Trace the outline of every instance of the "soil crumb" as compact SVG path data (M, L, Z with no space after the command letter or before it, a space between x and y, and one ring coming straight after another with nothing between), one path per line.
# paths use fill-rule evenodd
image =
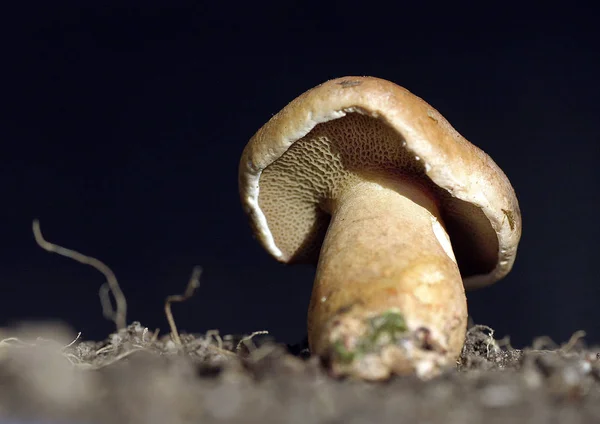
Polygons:
M413 377L396 377L382 384L330 378L317 358L309 356L305 345L289 346L277 343L259 333L243 337L221 336L215 332L200 335L182 334L180 345L167 336L160 337L137 322L99 342L85 341L65 327L58 325L29 326L0 332L0 423L146 423L323 423L483 423L538 423L561 422L584 423L600 422L600 350L587 347L578 333L567 343L559 347L543 337L524 350L513 349L508 342L495 339L492 328L479 325L469 329L462 354L455 368L430 381L421 381Z

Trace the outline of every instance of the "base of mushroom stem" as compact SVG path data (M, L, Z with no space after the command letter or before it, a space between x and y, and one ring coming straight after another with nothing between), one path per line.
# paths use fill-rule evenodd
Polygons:
M400 310L390 309L382 313L368 313L351 310L339 314L330 321L323 334L326 339L320 350L333 375L339 377L346 376L375 381L387 379L393 375L416 375L423 380L437 376L444 370L455 365L456 358L444 346L435 330L425 326L407 322Z

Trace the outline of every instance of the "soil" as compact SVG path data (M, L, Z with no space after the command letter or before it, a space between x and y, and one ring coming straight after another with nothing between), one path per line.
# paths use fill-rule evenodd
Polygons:
M558 347L542 337L522 351L494 338L492 329L484 326L471 326L462 354L455 368L427 382L413 377L396 377L382 384L336 379L329 376L317 358L310 356L304 345L288 346L276 343L262 335L243 337L221 337L217 334L181 335L180 345L168 337L159 337L137 322L99 342L84 341L61 326L27 327L0 336L0 422L5 423L249 423L416 423L541 423L564 422L575 423L600 422L600 349L588 349L578 333L568 343Z

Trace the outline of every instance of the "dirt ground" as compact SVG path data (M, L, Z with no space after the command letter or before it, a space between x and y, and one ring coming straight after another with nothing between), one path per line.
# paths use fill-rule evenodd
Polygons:
M583 423L600 422L600 349L588 349L577 333L566 345L557 346L540 337L531 348L517 350L493 338L493 330L484 326L471 327L458 366L440 377L424 382L410 377L396 378L384 383L368 383L330 378L316 358L310 356L304 347L279 345L260 334L250 337L221 337L217 334L181 335L181 344L174 343L170 337L158 337L137 322L99 342L84 341L61 326L24 327L0 335L0 423L266 423L437 423Z

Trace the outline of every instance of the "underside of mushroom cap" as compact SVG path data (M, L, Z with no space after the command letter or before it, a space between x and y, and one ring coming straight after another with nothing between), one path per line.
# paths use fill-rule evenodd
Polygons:
M430 105L404 88L385 80L371 77L345 77L326 82L306 92L287 105L256 133L244 150L239 169L240 196L258 239L271 255L284 262L314 260L328 223L327 203L338 191L362 178L378 178L384 174L388 177L411 178L436 197L466 287L473 288L493 283L509 272L513 264L521 231L521 216L514 190L505 175L489 156L465 139Z

